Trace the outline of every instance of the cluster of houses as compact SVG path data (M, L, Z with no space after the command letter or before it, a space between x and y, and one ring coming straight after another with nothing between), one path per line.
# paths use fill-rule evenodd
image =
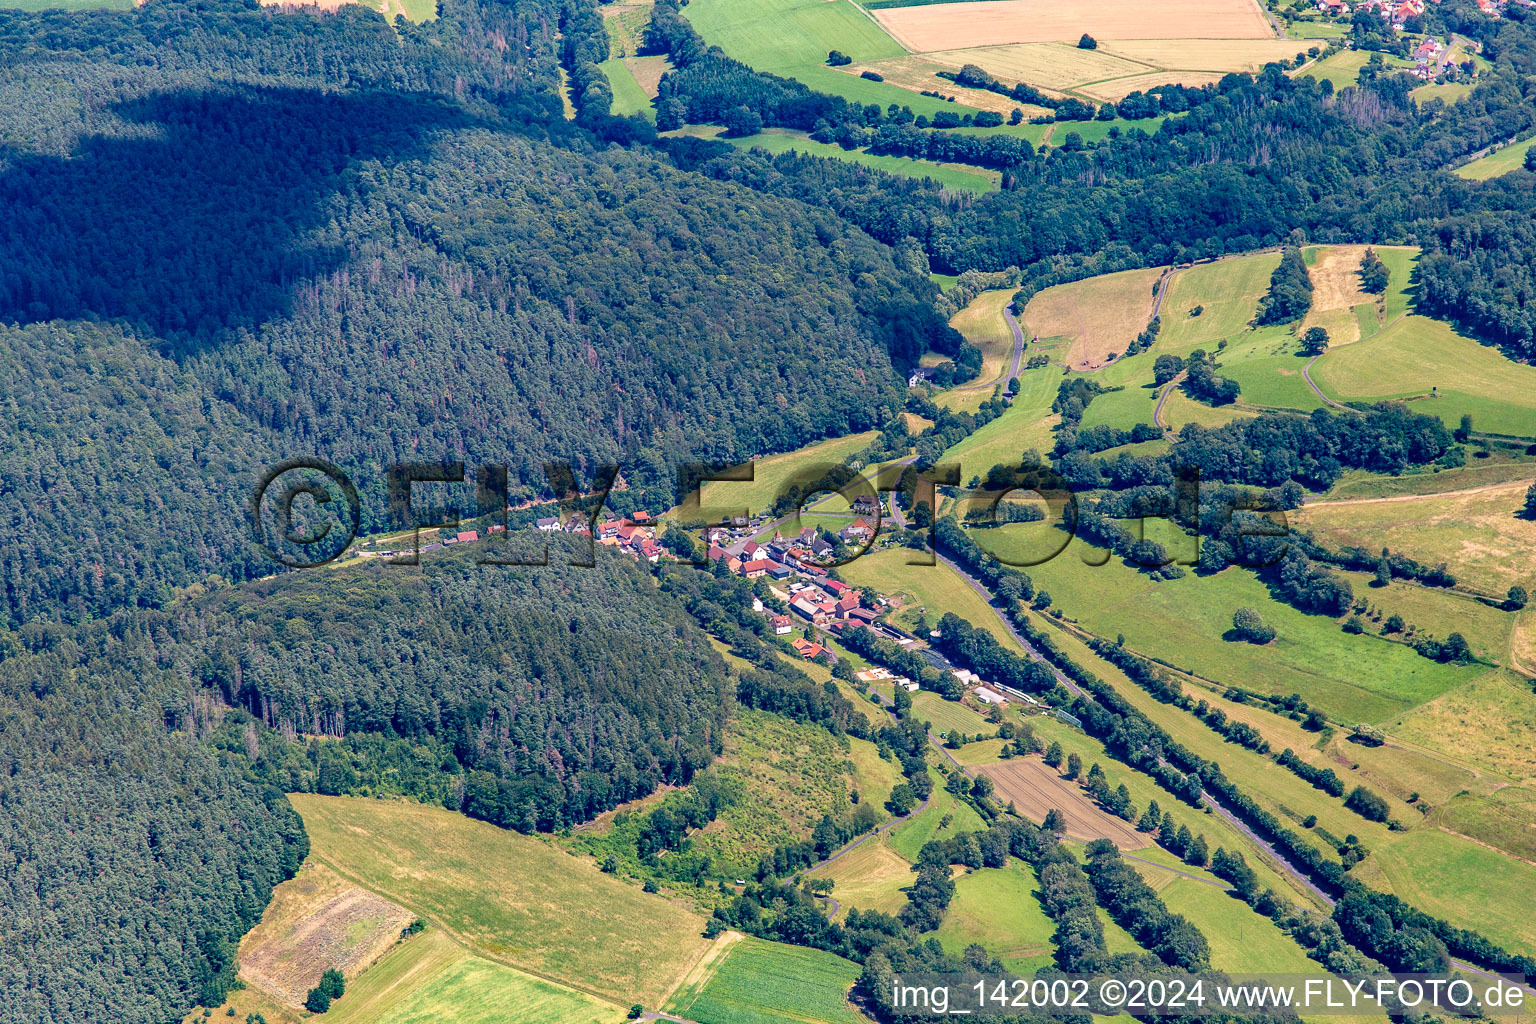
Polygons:
M797 576L823 580L828 572L817 563L827 561L833 554L835 546L812 529L806 528L797 536L788 539L777 534L766 544L748 540L738 556L719 543L722 538L712 533L708 557L712 562L724 560L729 570L748 579L755 579L766 576L778 583ZM876 529L865 520L859 517L837 534L848 544L865 544L874 537Z
M1397 31L1402 31L1411 19L1422 18L1425 12L1425 0L1357 0L1353 3L1342 0L1317 0L1316 5L1318 10L1331 17L1339 18L1346 17L1354 10L1375 11ZM1507 3L1518 2L1525 6L1533 6L1532 0L1476 0L1477 6L1482 13L1491 17L1502 17Z
M655 519L642 509L625 518L605 520L597 525L597 541L605 545L617 547L644 561L655 563L659 560L662 552L656 541ZM546 520L539 520L538 525L539 530L546 530ZM551 529L561 529L559 522L555 521Z

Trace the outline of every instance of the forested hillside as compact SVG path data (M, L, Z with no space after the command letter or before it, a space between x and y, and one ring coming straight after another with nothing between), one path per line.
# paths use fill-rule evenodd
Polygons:
M125 644L104 629L89 635L35 637L43 649L24 654L13 635L0 636L0 904L5 910L0 932L0 1020L37 1022L96 1020L163 1022L178 1019L194 1001L217 1002L234 979L236 942L258 920L274 886L294 873L309 847L301 824L281 791L258 784L243 768L199 743L188 695L176 673L158 661L151 631L141 621L129 630L137 642Z
M310 784L287 775L298 735L337 734L372 771L398 781L430 753L435 798L510 828L551 830L689 777L717 753L730 703L726 670L689 617L628 559L517 577L448 560L417 571L366 565L239 585L272 570L248 540L244 506L264 469L291 455L322 456L343 465L364 491L365 529L385 525L384 467L400 460L507 464L513 501L544 490L544 462L568 458L585 480L598 462L622 461L630 500L667 506L678 459L734 460L882 425L900 409L900 377L931 346L956 356L964 343L932 309L936 288L834 213L681 171L659 154L608 147L600 110L580 126L562 117L557 39L577 35L587 4L446 2L429 26L394 25L358 6L334 14L261 8L251 1L151 2L128 12L0 14L0 515L6 568L0 626L0 1020L164 1022L221 999L233 978L235 945L303 856L307 841L281 790ZM347 789L347 771L321 765L322 788Z
M90 51L71 52L84 28L62 15L0 14L0 60L7 64L0 173L0 308L12 381L42 381L5 405L8 542L8 619L158 604L166 591L214 570L238 576L254 568L236 520L259 473L277 455L321 455L345 467L367 492L365 527L378 527L385 465L421 458L509 465L513 500L544 490L543 463L568 458L584 480L598 463L622 461L629 484L669 493L675 464L690 457L726 462L880 425L899 409L898 379L931 345L954 355L963 343L930 308L935 286L894 264L890 251L828 213L687 174L647 153L606 150L559 117L552 56L533 56L559 9L468 5L397 43L378 17L354 8L337 17L285 16L242 4L215 5L186 47L188 12L171 3L95 18ZM487 70L476 42L486 33L526 40L507 66ZM73 421L69 438L49 428Z
M195 1002L218 1003L233 979L233 947L302 858L308 841L281 790L407 792L520 831L555 830L691 777L720 753L735 683L698 624L739 631L749 593L714 591L703 575L658 588L645 566L614 554L592 569L482 570L463 549L408 570L366 561L277 578L246 536L245 505L264 470L292 455L331 459L361 486L364 530L388 526L384 468L401 460L508 465L511 502L546 496L545 462L567 459L584 483L602 463L621 464L624 507L667 508L680 461L732 462L897 423L907 373L930 351L974 375L983 359L941 316L927 271L1008 270L1026 293L1079 276L1308 240L1423 245L1416 302L1521 355L1536 353L1528 261L1533 174L1478 185L1447 174L1452 162L1536 125L1536 44L1518 19L1489 28L1452 0L1434 18L1464 17L1495 65L1455 107L1417 106L1398 77L1348 91L1270 70L1179 93L1179 114L1154 135L1134 131L1087 148L992 147L1006 189L977 200L846 164L658 135L645 119L610 117L604 22L593 0L441 0L436 21L416 26L349 4L336 13L261 7L253 0L151 0L131 11L0 15L0 625L0 1022L177 1021ZM1399 469L1438 457L1448 446L1439 422L1379 407L1344 427L1334 415L1186 431L1177 450L1217 479L1269 486L1331 483L1344 468ZM741 699L845 731L863 719L832 682L820 688L764 648ZM1065 465L1091 485L1126 491L1091 508L1104 525L1172 475L1166 455L1102 458L1086 447ZM767 87L750 67L706 53L667 86L696 119ZM922 404L937 425L917 446L928 461L985 420ZM813 93L775 84L783 121L831 108ZM909 722L902 745L908 777L928 782L922 729Z
M457 809L524 831L559 829L667 784L684 784L719 752L730 703L722 664L690 617L631 559L603 551L597 570L555 567L511 571L477 567L470 552L437 556L419 571L368 563L195 592L168 613L150 609L79 627L40 624L0 636L0 748L6 753L0 796L0 902L8 909L0 958L0 1020L61 1021L102 1018L128 1022L174 1020L194 1001L217 1005L234 974L234 943L259 917L272 886L296 870L308 842L282 791L304 785L285 775L294 749L273 741L300 733L352 737L365 768L398 777L425 748L440 752L424 771L439 787L449 767L466 781L440 798ZM348 791L346 771L318 777L322 791ZM220 725L237 709L251 714L232 729ZM218 754L201 740L227 738Z

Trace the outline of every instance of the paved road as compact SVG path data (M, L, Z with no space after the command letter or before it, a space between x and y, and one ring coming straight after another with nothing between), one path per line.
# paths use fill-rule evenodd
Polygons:
M1014 336L1014 343L1010 367L1002 376L982 382L957 386L949 389L947 393L988 390L1000 384L1005 385L1010 378L1018 376L1022 360L1024 341L1021 328L1013 316L1009 305L1004 305L1003 316L1010 327Z
M1165 439L1171 435L1171 431L1162 418L1165 405L1174 390L1184 379L1187 375L1186 371L1180 371L1174 378L1165 385L1160 395L1154 411L1154 424L1163 432Z
M1020 373L1024 348L1025 344L1022 329L1011 309L1011 302L1003 307L1003 315L1014 336L1014 346L1010 371L1008 377L1017 378ZM1008 378L1004 378L1005 385Z
M1316 396L1329 406L1348 412L1355 413L1360 411L1336 401L1330 398L1323 393L1310 376L1310 371L1314 363L1321 357L1322 353L1309 359L1302 369L1302 374L1306 383Z
M1085 690L1067 677L1015 628L1010 620L995 605L989 591L960 565L941 554L939 559L960 575L992 607L998 619L1032 659L1046 665L1061 684L1071 692L1089 699L1093 699ZM1202 793L1201 802L1223 818L1262 849L1268 852L1276 863L1289 873L1308 890L1318 895L1331 907L1333 902L1305 873L1287 860L1280 852L1256 833L1209 793Z
M958 563L943 554L937 554L938 560L958 574L994 611L998 619L1018 644L1024 649L1031 660L1041 663L1050 670L1058 682L1073 694L1091 699L1090 695L1042 655L1038 649L1024 636L1015 627L1005 614L997 608L993 596L983 584Z

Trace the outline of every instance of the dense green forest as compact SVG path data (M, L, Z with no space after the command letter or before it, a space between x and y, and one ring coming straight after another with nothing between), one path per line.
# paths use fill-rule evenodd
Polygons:
M657 585L643 567L616 555L584 569L484 570L444 555L415 570L364 564L276 578L244 532L244 504L263 469L292 455L327 457L359 482L366 530L388 526L383 469L402 460L506 464L514 500L546 495L544 463L566 458L583 481L605 462L622 466L621 507L668 507L679 461L730 462L872 428L899 442L904 376L930 350L974 376L980 355L947 326L925 269L1003 271L1025 291L1096 273L1307 240L1422 244L1416 303L1526 357L1536 352L1530 259L1536 174L1469 183L1446 173L1457 159L1536 126L1536 47L1520 15L1494 25L1452 0L1431 16L1482 41L1494 68L1454 107L1415 105L1399 76L1343 91L1271 70L1136 101L1178 115L1159 130L1041 154L1013 141L977 140L831 99L699 48L682 8L662 4L648 44L674 58L657 118L735 119L740 108L838 140L1003 168L1004 190L976 199L845 163L658 136L644 119L610 117L603 20L592 0L441 0L438 20L415 26L351 5L333 14L260 8L253 0L152 0L128 12L0 13L0 551L5 563L0 641L0 1020L164 1022L222 996L233 977L233 948L308 846L283 789L404 791L515 829L556 830L667 784L685 783L714 758L735 699L841 731L866 728L845 699L781 664L739 586L698 573ZM1172 457L1102 459L1090 432L1062 431L1059 467L1074 483L1117 490L1083 514L1101 530L1171 480L1174 461L1236 485L1325 486L1350 466L1389 471L1436 460L1449 444L1440 424L1384 406L1357 417L1274 418L1179 434ZM948 865L1012 852L1092 898L1088 876L1034 829L994 827L984 839L936 850L905 917L852 919L846 932L769 880L727 914L733 925L858 956L873 980L890 971L955 963L920 940L947 900ZM1004 408L1000 399L973 415L927 410L937 425L916 444L925 462ZM1323 603L1328 575L1300 555L1274 574L1289 601ZM913 783L928 781L917 730L882 730ZM757 666L733 682L700 626L722 633ZM905 957L867 956L879 933L912 941ZM1150 933L1179 924L1134 892ZM1114 864L1091 865L1094 886L1116 890ZM562 65L578 116L562 113Z
M577 568L488 569L468 550L431 556L420 570L373 562L236 585L196 586L168 611L144 610L76 627L40 622L0 636L0 748L6 753L0 787L0 899L8 910L0 962L0 1019L61 1022L101 1016L128 1022L176 1020L195 1000L216 1006L234 975L234 943L259 917L272 885L293 874L308 845L285 790L406 792L521 831L556 830L668 784L684 784L718 753L731 701L722 664L686 611L630 558L602 550L597 571ZM287 741L299 735L347 736L347 743L307 747Z
M546 491L543 463L567 458L584 481L600 463L622 463L629 488L669 506L675 464L689 458L726 462L882 425L899 410L898 382L930 347L958 357L966 343L931 309L936 287L895 263L889 250L827 212L682 172L654 153L612 149L560 117L551 29L564 15L560 6L447 4L443 18L398 40L379 17L352 7L339 16L284 15L239 2L191 10L170 2L91 18L0 12L0 61L8 69L0 111L0 330L8 369L0 447L7 540L6 619L163 604L167 591L215 570L239 577L260 569L235 522L263 466L289 454L320 455L345 468L367 493L365 527L382 526L384 467L397 461L458 459L509 466L513 500ZM504 66L482 53L485 36L525 40Z

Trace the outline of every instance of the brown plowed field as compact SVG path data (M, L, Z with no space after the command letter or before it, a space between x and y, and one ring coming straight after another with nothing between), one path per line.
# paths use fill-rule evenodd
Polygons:
M994 780L996 798L1012 802L1019 813L1034 821L1040 822L1051 808L1060 810L1067 821L1066 834L1076 840L1108 839L1124 850L1143 848L1150 845L1150 840L1134 830L1131 824L1100 809L1076 783L1063 778L1056 771L1035 758L1019 758L978 768Z

